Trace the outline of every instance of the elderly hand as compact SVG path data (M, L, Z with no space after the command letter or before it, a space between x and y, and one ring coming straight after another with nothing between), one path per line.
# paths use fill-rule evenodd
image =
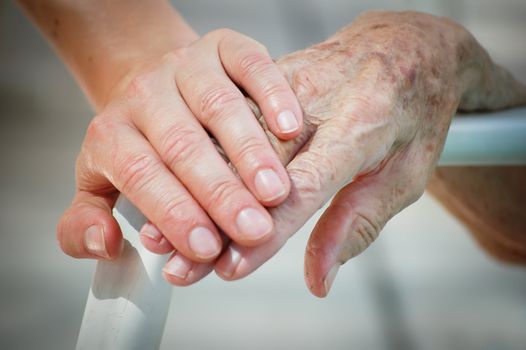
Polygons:
M289 139L301 132L302 112L298 102L288 83L262 45L249 38L229 30L219 30L210 33L188 45L136 64L118 84L106 106L91 122L77 162L77 193L71 206L64 214L58 226L58 239L63 250L73 257L112 258L118 256L122 243L121 231L110 212L120 191L151 220L141 229L141 239L147 247L159 253L165 253L175 249L191 260L205 262L213 260L220 254L222 246L221 231L241 246L255 245L267 240L273 232L273 223L264 205L276 205L284 200L290 189L289 177L260 125L247 104L239 86L261 106L267 125L279 138ZM207 132L213 135L220 144L237 172L232 170L217 151Z
M468 109L501 108L512 105L524 98L524 90L506 71L494 65L484 51L466 30L446 19L418 13L371 12L361 16L352 24L322 43L280 59L278 64L288 78L304 109L305 121L304 131L297 139L282 143L267 132L288 171L291 181L291 193L284 203L270 210L277 232L271 240L257 247L249 248L232 243L215 265L215 270L223 279L232 280L246 276L277 252L284 243L336 192L336 196L315 227L308 244L305 259L305 279L312 293L321 297L327 294L341 264L365 250L376 239L387 220L420 197L439 157L451 119L457 108ZM191 264L175 253L174 258L185 271L185 279L167 276L173 284L190 284L200 279L213 268L213 264Z

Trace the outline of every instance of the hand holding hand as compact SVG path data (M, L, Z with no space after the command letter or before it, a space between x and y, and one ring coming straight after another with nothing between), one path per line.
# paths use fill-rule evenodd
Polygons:
M220 231L242 246L259 244L271 237L274 223L263 205L276 205L284 200L290 189L289 177L237 86L242 88L260 105L270 129L281 139L294 138L301 130L302 112L289 84L277 68L262 45L251 39L229 30L217 30L188 45L133 65L128 73L116 86L108 103L90 125L77 162L77 193L71 207L63 214L58 229L58 239L63 250L73 257L114 258L119 254L122 241L121 232L110 212L120 191L151 220L141 231L141 239L148 248L162 254L176 249L190 260L205 262L215 259L221 251L222 241ZM207 132L215 136L237 172L239 178L218 153Z
M448 20L418 13L371 12L361 16L352 24L324 42L278 60L278 64L287 77L297 95L304 110L305 126L300 136L285 143L266 132L291 178L291 193L284 203L270 210L276 229L276 235L269 241L257 247L249 248L232 243L215 265L216 272L225 279L232 280L248 275L278 251L283 244L336 192L336 196L315 227L308 244L305 259L305 279L312 293L318 296L326 296L341 264L365 250L376 238L387 221L421 196L442 149L451 118L457 109L502 108L524 100L524 89L506 71L494 65L484 51L466 30ZM187 270L186 279L169 277L174 284L189 284L201 278L212 269L214 265L180 264Z

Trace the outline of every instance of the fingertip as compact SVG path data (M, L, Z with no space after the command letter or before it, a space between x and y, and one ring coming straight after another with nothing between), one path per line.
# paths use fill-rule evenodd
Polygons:
M195 226L188 234L187 240L190 256L186 255L193 260L202 263L207 263L216 259L221 252L222 244L222 240L218 233L205 226Z
M274 136L281 140L286 141L293 139L301 134L303 123L302 113L300 108L295 109L289 108L285 108L277 110L273 108L263 106L262 109L263 116L268 128Z
M216 236L211 230L198 226L192 230L187 238L188 243L188 247L184 247L185 251L184 256L180 246L176 248L179 250L178 256L190 261L197 263L208 263L216 259L221 252L221 238ZM174 246L155 225L150 222L146 222L138 233L142 244L150 251L157 254L166 254L175 250ZM180 259L171 257L171 259ZM201 254L196 253L201 252Z
M252 248L248 248L232 243L224 253L220 257L215 264L214 268L217 276L226 281L233 281L242 279L249 275L259 268L270 256L264 254L260 251L258 251L260 247Z
M179 280L184 281L187 277L193 266L193 262L183 256L179 252L174 252L165 265L162 270L164 277L169 281L177 281Z
M205 277L213 270L213 263L197 263L192 261L178 252L176 250L172 255L163 268L162 273L164 279L171 284L177 286L187 286L191 285Z
M340 267L341 267L341 263L335 261L332 265L329 263L316 263L311 260L311 264L307 263L305 264L304 273L305 282L308 288L313 295L320 298L325 298L329 293L332 287Z
M327 291L324 284L325 274L322 270L323 270L318 258L313 254L312 254L310 249L308 249L305 257L304 272L304 279L307 286L310 292L316 297L323 298L327 295Z
M313 277L305 270L305 282L310 292L315 296L319 298L326 298L330 292L341 264L337 263L331 267L324 277L319 276Z
M121 230L117 222L111 214L101 208L87 204L73 206L64 213L57 226L57 239L60 247L65 254L75 258L87 258L112 260L120 256L123 249L123 242Z
M214 269L217 276L226 281L231 281L241 278L237 276L237 269L241 261L241 254L238 248L231 244L228 248L220 257L216 263Z
M171 252L175 249L171 244L166 238L162 237L158 240L155 240L148 236L140 233L139 237L141 242L146 249L153 253L163 255Z
M289 82L269 55L268 51L260 44L254 45L252 39L247 47L246 38L240 37L224 41L220 45L220 58L227 73L237 85L242 87L260 108L271 132L277 137L283 140L289 140L299 135L303 124L302 111L298 100Z
M174 286L183 287L191 285L196 282L192 282L178 276L175 276L164 271L162 271L162 275L165 280L169 283Z
M274 169L270 167L258 170L254 179L254 187L260 203L267 207L272 207L281 204L287 197L290 192L290 180L286 171L280 163L275 166L279 169Z
M121 231L119 226L115 219L110 215L104 212L96 214L90 214L91 218L87 219L89 223L83 233L84 243L87 253L91 255L92 258L101 259L113 260L119 257L124 247L124 244Z
M145 248L154 253L159 254L166 254L174 250L173 246L164 236L161 232L154 224L149 221L147 221L142 227L139 232L139 237L141 242Z
M304 275L306 284L313 295L322 298L326 297L331 289L337 273L341 264L340 260L341 256L342 246L345 245L352 220L350 219L349 208L345 206L339 205L334 201L322 215L316 224L312 232L306 247L304 269Z
M275 136L283 140L289 140L299 135L301 132L303 122L301 113L295 112L290 109L284 109L277 114L275 122L275 126L273 132Z
M235 236L231 236L230 238L240 245L246 247L256 247L270 240L275 233L273 220L268 211L261 206L254 207L247 207L240 210L235 219L237 231Z

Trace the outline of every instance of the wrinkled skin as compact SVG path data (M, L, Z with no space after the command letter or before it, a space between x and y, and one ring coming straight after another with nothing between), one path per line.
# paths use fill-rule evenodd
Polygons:
M526 166L497 166L441 167L437 169L430 180L427 189L455 216L465 225L484 251L501 262L526 265L526 203Z
M272 239L260 246L248 248L232 243L215 264L215 270L223 279L232 280L246 276L275 254L286 241L336 192L334 199L314 228L307 246L305 260L305 278L310 291L317 296L324 296L328 293L339 266L366 249L377 237L387 221L422 195L442 149L451 119L456 110L497 109L524 103L526 95L524 87L518 83L504 70L493 64L485 52L465 29L445 19L418 13L371 12L361 16L354 22L324 42L281 58L277 62L293 88L303 108L305 121L302 135L290 141L281 141L272 135L260 117L267 134L290 176L291 191L285 203L270 209L276 231ZM188 262L187 267L190 271L184 281L174 276L165 276L174 284L185 285L193 283L203 277L213 268L214 264L197 264Z
M264 205L277 205L286 198L290 187L288 175L246 102L240 87L259 104L273 133L282 139L289 139L299 134L301 123L301 108L291 88L262 45L234 31L223 29L211 32L186 45L162 54L157 54L133 67L115 87L108 102L90 124L77 161L76 174L77 192L72 204L63 215L57 229L58 240L65 253L78 258L116 258L122 247L122 236L111 210L119 193L123 193L132 202L151 220L140 231L141 240L146 247L158 253L166 253L176 249L193 261L206 262L215 260L221 252L220 231L239 244L249 246L260 244L271 236L274 224ZM210 133L219 141L237 171L233 173L218 153L210 139ZM278 125L283 112L292 116L297 127L285 131Z

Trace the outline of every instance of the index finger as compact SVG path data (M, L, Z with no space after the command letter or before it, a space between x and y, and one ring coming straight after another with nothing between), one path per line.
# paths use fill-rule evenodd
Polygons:
M297 230L301 228L317 210L321 208L330 197L335 194L337 190L360 174L380 170L381 162L387 155L394 143L396 135L392 128L382 122L365 124L355 121L354 117L346 116L342 118L335 118L324 124L320 125L310 141L300 151L287 167L291 182L291 191L286 201L278 207L273 208L269 211L274 221L275 233L272 239L260 246L249 249L232 244L226 253L222 254L216 265L216 271L219 276L226 279L239 279L249 274L274 255Z
M231 32L220 40L218 45L220 58L224 68L228 75L237 85L242 87L255 101L259 106L268 125L273 134L284 140L292 139L300 133L303 122L302 110L294 92L284 76L271 58L266 48L258 42L250 38L235 32Z
M275 224L275 235L267 242L259 246L248 249L232 243L227 251L223 253L216 264L216 273L221 277L228 280L238 279L248 275L273 256L298 229L305 224L310 217L346 182L354 177L363 168L367 155L358 144L350 145L357 139L339 134L349 132L332 123L328 123L319 127L309 144L303 148L287 167L291 182L291 191L286 201L278 207L269 209ZM341 140L338 142L326 142L329 140Z

